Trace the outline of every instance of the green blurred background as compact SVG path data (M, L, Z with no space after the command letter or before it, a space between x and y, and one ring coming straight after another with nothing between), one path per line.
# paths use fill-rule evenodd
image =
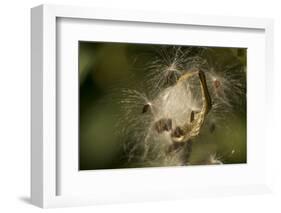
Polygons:
M123 43L93 42L79 41L79 79L80 83L79 94L79 170L108 169L130 167L137 166L133 164L128 165L127 160L124 154L123 144L126 139L122 135L118 134L117 124L122 115L119 103L122 96L121 92L121 88L141 88L145 77L146 71L145 66L150 63L155 54L155 50L163 47L161 45L133 44ZM214 153L223 158L224 163L246 163L246 100L243 100L242 109L241 105L237 106L236 115L229 118L227 127L217 127L213 134L208 134L208 141L201 143L194 143L193 149L190 161L196 164L200 164L204 156ZM233 55L233 57L246 68L246 49L228 48L211 48L215 55L218 55L216 60L224 60L223 56L226 52ZM196 55L200 48L193 47L192 54Z

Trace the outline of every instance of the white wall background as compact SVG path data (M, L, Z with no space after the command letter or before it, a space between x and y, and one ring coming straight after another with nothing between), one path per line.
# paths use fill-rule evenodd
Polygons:
M281 6L278 0L262 0L258 1L234 0L230 1L220 0L173 0L169 1L161 0L141 0L137 1L109 0L81 0L77 2L73 0L40 1L36 0L9 0L1 2L0 13L0 24L1 28L0 35L0 101L0 142L1 146L0 153L0 212L36 212L41 210L29 204L30 172L30 69L30 8L43 3L68 4L73 5L107 7L115 8L147 10L167 12L181 12L196 14L207 14L274 18L275 22L275 92L275 108L267 110L275 110L275 124L280 125L281 113L277 111L281 108L281 62L280 58L281 54ZM68 209L58 209L46 210L53 212L61 212L65 211L74 212L80 211L87 212L176 212L236 212L281 212L281 188L281 156L281 141L280 134L276 134L275 141L273 141L273 153L272 151L275 185L274 194L268 195L216 198L207 198L178 201L150 203L126 204L74 208Z

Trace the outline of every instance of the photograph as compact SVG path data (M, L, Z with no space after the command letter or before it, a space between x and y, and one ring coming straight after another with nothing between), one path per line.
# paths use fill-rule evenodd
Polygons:
M204 165L247 164L247 48L201 46L165 44L123 43L114 42L78 41L79 83L79 170L121 169L159 167L183 167Z

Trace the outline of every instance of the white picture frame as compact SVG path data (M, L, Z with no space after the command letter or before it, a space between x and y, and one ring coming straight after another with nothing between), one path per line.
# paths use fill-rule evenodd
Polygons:
M265 116L265 106L269 107L273 104L271 92L273 88L272 82L273 77L273 21L269 19L206 16L200 15L154 13L146 11L127 11L67 6L42 5L31 9L31 28L32 80L32 92L31 145L31 197L32 203L43 208L52 207L86 205L101 203L113 203L134 201L175 199L213 195L224 195L262 193L271 191L271 167L269 159L270 141L270 132L272 128L271 116ZM58 116L58 92L60 82L57 78L58 60L58 24L61 19L67 20L93 20L117 22L121 25L126 22L148 24L152 23L156 26L164 26L168 29L173 26L196 26L214 30L216 29L231 32L235 30L245 30L261 32L262 36L255 41L261 44L259 77L255 80L264 86L259 87L262 102L256 110L264 112L259 118L265 125L266 131L259 131L255 139L264 142L262 148L262 143L257 142L256 151L252 146L248 147L251 153L257 153L257 161L261 161L260 154L264 147L268 152L262 154L264 159L261 167L257 168L254 162L252 171L247 168L240 170L240 165L227 170L221 170L215 167L211 168L198 167L189 171L190 176L194 173L193 181L201 174L204 176L209 175L215 170L224 177L229 171L233 179L239 179L240 172L253 173L243 180L231 184L227 181L220 184L200 185L200 180L192 182L192 186L185 184L179 180L181 187L170 184L167 188L162 181L157 182L155 178L163 177L173 168L130 170L125 170L113 172L109 170L102 174L97 172L94 177L90 174L83 174L82 178L77 181L88 181L100 175L101 179L110 176L109 180L119 178L123 179L122 174L126 174L128 178L136 178L136 176L145 176L153 179L156 185L147 187L141 184L139 188L134 189L131 184L124 190L117 188L113 190L109 189L101 182L96 194L85 193L86 188L77 194L67 193L61 193L58 186L67 180L60 178L60 174L66 164L59 164L60 156L59 147L65 150L64 146L57 146L58 132L57 126ZM64 191L78 191L83 185L77 185L71 177L71 173L65 173L70 175L69 180L65 187L74 187ZM254 89L259 86L254 84L250 88L250 108L258 101ZM257 130L261 130L262 126L256 123L254 116L249 115L250 129L256 127ZM181 169L173 169L174 176L168 177L176 179L176 175L186 176L186 172ZM215 42L211 43L211 38L209 43L214 46L220 44ZM89 189L93 190L98 186L94 185ZM232 175L231 170L239 173ZM253 81L253 77L249 77L248 81ZM121 35L117 40L123 39ZM157 39L150 42L157 42ZM263 174L255 178L258 174ZM166 189L160 191L162 187ZM208 176L213 178L216 176Z

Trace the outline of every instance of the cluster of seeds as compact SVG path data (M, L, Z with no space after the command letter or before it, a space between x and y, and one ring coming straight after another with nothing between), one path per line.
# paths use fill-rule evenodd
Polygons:
M144 81L144 90L128 88L123 90L123 95L120 102L123 110L122 121L120 127L122 133L126 139L124 142L124 152L127 156L128 162L133 162L145 166L162 166L185 165L191 164L189 158L192 153L192 145L196 139L208 128L208 134L212 134L217 130L217 126L226 124L222 121L229 116L234 116L237 109L241 108L242 103L246 98L246 69L232 50L223 49L217 53L214 48L188 47L176 47L164 46L154 53L149 64L144 66L146 80ZM206 157L205 164L222 164L224 159L216 158L216 153L211 153Z

